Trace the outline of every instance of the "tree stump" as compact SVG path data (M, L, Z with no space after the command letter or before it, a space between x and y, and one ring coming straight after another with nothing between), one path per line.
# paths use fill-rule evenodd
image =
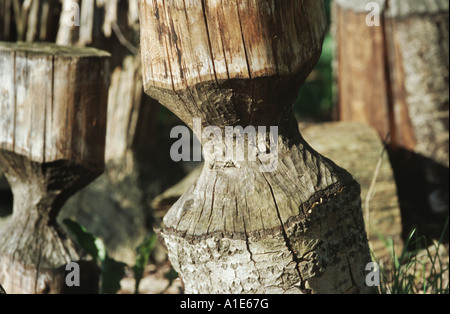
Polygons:
M370 13L365 6L373 1L347 0L336 0L333 7L333 27L337 43L335 56L337 68L336 72L340 119L367 123L375 128L383 140L389 135L389 152L399 190L399 194L407 236L411 228L418 223L439 238L448 212L449 162L449 2L436 0L406 0L402 1L376 0L380 7ZM431 216L442 222L442 226L429 228L422 222L429 221L434 226ZM414 222L407 221L416 213L423 217Z
M167 158L160 135L169 133L157 129L158 123L157 117L160 104L143 93L140 57L137 50L139 43L139 21L137 0L125 0L96 2L89 0L77 1L80 9L80 27L73 27L63 22L72 18L74 1L64 0L56 42L61 45L80 46L89 46L111 52L112 56L110 63L111 80L109 89L105 159L105 173L86 188L79 192L66 203L61 212L60 220L69 217L79 222L104 241L109 255L115 259L134 266L136 250L156 223L150 204L153 198L175 182L182 172L180 168ZM171 175L163 171L171 168ZM98 211L99 206L104 210Z
M397 254L401 254L404 245L401 240L402 230L401 216L397 193L397 188L388 155L375 129L366 124L355 122L340 122L309 124L303 126L302 133L304 137L318 152L327 156L340 166L348 170L361 186L361 197L366 229L371 249L376 259L385 261L390 260L392 252L379 237L379 234L392 239Z
M98 278L96 264L88 261L56 224L56 218L61 207L70 196L102 173L104 166L107 94L109 81L108 64L109 54L98 50L62 47L51 44L26 44L0 43L0 79L2 83L0 97L0 163L11 186L14 196L13 217L0 235L0 281L9 293L37 293L94 292L98 290ZM81 287L72 289L65 284L65 266L70 262L80 262Z
M164 227L161 233L172 264L183 280L186 293L358 293L373 292L365 283L365 269L370 257L361 209L360 187L347 172L313 150L300 135L293 113L293 103L300 87L318 60L326 29L326 20L323 2L315 0L260 0L218 1L140 0L141 44L144 90L171 110L192 128L196 125L193 120L197 117L204 129L212 125L215 136L205 134L196 126L194 131L210 157L209 149L220 152L213 158L208 158L197 182L177 201L164 218ZM223 138L227 127L265 129L264 140L257 145L248 133L237 132L226 145L230 148L244 140L246 159L230 157ZM269 149L276 167L266 168ZM254 160L249 156L257 147L260 155ZM271 126L277 127L277 134L268 131ZM212 144L206 140L208 136L217 139Z
M391 140L397 146L419 153L448 167L449 163L448 145L449 93L448 80L449 5L448 1L430 0L380 1L380 24L370 27L365 22L368 13L365 6L369 1L357 1L358 5L352 5L352 1L337 0L335 4L335 22L336 26L340 115L343 120L355 120L373 125L384 139L391 132Z

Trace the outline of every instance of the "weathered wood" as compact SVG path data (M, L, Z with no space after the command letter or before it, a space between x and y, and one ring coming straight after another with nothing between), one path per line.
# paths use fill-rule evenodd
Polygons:
M133 265L135 261L136 248L143 240L155 222L150 206L151 200L165 188L176 182L180 168L171 164L164 152L157 127L157 114L160 104L143 93L140 57L136 51L139 44L139 24L137 6L137 0L103 1L88 0L76 1L80 8L80 27L73 27L63 22L73 14L71 7L75 1L64 1L56 43L64 45L91 46L111 52L111 82L109 90L107 128L105 155L105 174L68 201L61 212L60 219L69 217L78 221L97 236L104 240L109 254L116 259ZM173 175L168 175L161 170L165 168L173 169Z
M44 41L50 41L56 36L57 22L55 18L59 11L59 0L35 0L31 1L17 0L2 0L0 4L0 40L15 41L13 40L32 42L37 40ZM13 38L13 29L17 38Z
M383 145L375 129L365 124L354 122L333 122L335 123L305 124L299 124L305 140L321 154L330 158L340 166L348 170L361 185L361 196L366 228L371 248L379 260L389 258L391 253L384 243L380 240L378 233L387 238L391 237L397 250L402 250L402 227L401 216L398 201L396 184L387 153L383 150ZM171 207L199 178L203 165L200 165L180 182L155 198L152 205L162 218Z
M413 151L447 167L449 166L449 155L448 151L449 99L448 75L449 69L449 5L448 1L430 0L380 1L381 14L379 27L370 27L366 25L367 12L365 6L369 1L344 1L335 1L334 10L335 31L337 44L338 86L341 119L358 121L368 123L376 128L382 138L389 134L393 146Z
M0 280L9 293L51 293L72 292L65 284L65 265L74 261L79 261L84 278L81 289L86 292L98 290L95 264L85 259L56 224L56 217L67 198L101 174L104 168L104 150L105 142L107 93L109 81L108 62L109 54L98 50L63 47L47 44L0 43L0 73L2 83L0 97L0 163L11 186L14 196L13 217L0 235Z
M340 166L348 170L361 186L362 207L364 214L365 223L371 249L377 258L384 260L389 259L392 253L379 236L380 234L387 238L392 238L397 253L401 252L403 245L401 238L402 234L402 224L396 185L388 154L375 129L365 124L354 122L339 122L335 123L308 124L303 127L302 133L306 141L312 145L318 152L330 158Z
M370 27L366 25L366 5L371 1L345 1L339 0L334 3L334 29L337 45L335 63L337 67L336 76L341 119L365 122L376 128L382 139L389 135L388 150L398 186L399 198L403 214L405 238L413 226L430 237L441 236L432 229L441 229L449 210L449 91L449 2L437 0L378 0L381 9L379 26Z
M164 228L161 233L172 264L182 278L187 293L349 293L373 291L364 284L364 269L370 258L360 203L359 186L348 173L314 151L303 139L293 116L292 105L300 86L319 58L326 28L323 1L271 0L220 1L216 0L167 1L140 1L141 50L145 91L175 113L190 127L194 127L193 118L200 118L203 127L217 126L223 135L226 126L278 126L278 148L275 157L277 165L273 172L261 171L262 159L241 161L233 157L225 161L215 158L207 160L199 179L174 205L164 218ZM226 147L215 143L219 149L226 152ZM199 139L202 131L194 129ZM245 151L249 157L250 148Z
M1 168L0 170L0 190L8 190L10 189L9 184L8 184L3 172Z
M162 219L167 212L173 205L198 179L201 174L204 164L202 163L196 167L196 168L189 172L189 174L179 182L165 191L161 194L154 198L152 202L152 208L158 212L158 217Z

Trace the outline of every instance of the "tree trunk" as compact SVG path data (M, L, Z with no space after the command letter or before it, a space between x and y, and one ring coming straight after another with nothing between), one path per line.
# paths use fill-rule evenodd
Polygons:
M389 133L389 150L399 188L400 201L407 212L416 207L428 218L437 213L441 219L448 214L449 120L449 1L429 0L407 0L403 1L385 0L376 1L380 4L380 25L371 27L365 24L368 14L365 6L371 1L348 1L336 0L334 7L334 27L337 44L336 57L340 115L340 119L364 122L374 126L384 140Z
M306 141L322 155L327 156L340 166L348 170L361 186L362 207L368 236L372 252L378 260L388 261L391 257L392 252L379 237L379 234L392 239L395 246L396 253L400 254L403 248L401 237L402 231L401 218L395 181L387 152L385 150L376 130L366 124L355 122L342 122L318 123L301 123L302 134ZM180 182L155 198L152 204L160 217L164 216L170 208L198 179L203 168L203 164L196 168Z
M158 138L156 117L160 104L143 93L142 85L141 64L137 48L139 44L139 28L137 0L126 1L122 0L107 1L85 0L76 1L80 8L80 27L71 27L63 22L73 14L70 8L75 1L65 0L56 42L63 45L91 46L112 52L111 69L111 83L109 88L107 130L105 157L106 168L105 174L71 199L62 210L61 219L65 217L74 217L88 229L104 240L110 255L116 259L134 265L136 248L143 240L155 222L150 206L151 200L167 186L173 183L177 178L176 171L179 167L172 167L174 175L163 174L160 169L167 168L167 162L158 157L161 144Z
M384 139L389 132L394 145L414 151L448 167L449 163L448 146L448 109L449 97L448 78L449 6L448 2L434 0L380 1L382 18L380 27L370 27L365 24L367 13L364 4L370 1L364 1L358 6L352 5L350 1L338 1L335 4L336 34L338 43L337 55L339 67L339 100L341 112L341 119L365 122L374 125Z
M31 1L17 0L3 0L0 4L0 23L1 27L0 36L0 41L8 41L13 40L30 42L37 41L52 41L56 33L58 26L58 17L60 10L60 5L58 0L35 0Z
M293 103L299 88L318 60L326 28L323 1L271 0L220 1L214 0L172 1L140 1L141 29L141 48L145 91L175 113L195 131L208 152L206 136L192 120L199 117L202 127L216 126L213 147L220 154L206 160L203 171L196 183L178 200L165 217L161 236L168 250L171 262L183 280L186 293L359 293L372 291L365 283L364 269L370 258L361 210L360 187L348 173L314 151L302 138L293 115ZM244 137L246 143L253 141L249 134L231 136L232 146L223 137L227 126L266 127L263 139L271 138L258 143L259 156L252 161L251 154L256 147L250 145L245 151L246 159L222 157ZM270 126L278 127L278 135L268 131ZM266 164L269 156L272 165ZM277 141L277 150L272 144Z
M94 49L64 48L49 44L22 44L0 43L0 79L2 83L0 93L0 163L11 186L14 196L13 216L0 235L0 280L9 293L64 293L79 289L83 292L98 292L98 275L95 263L87 261L56 224L56 218L64 202L74 193L102 173L104 165L104 151L106 127L106 114L108 79L108 54ZM72 289L65 284L66 264L79 261L82 277L81 287Z

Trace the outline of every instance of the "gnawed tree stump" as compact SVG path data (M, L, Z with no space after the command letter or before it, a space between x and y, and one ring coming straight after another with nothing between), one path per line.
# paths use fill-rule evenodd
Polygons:
M377 259L386 260L390 259L392 252L379 237L379 234L392 239L397 253L400 254L404 246L401 240L402 230L402 225L396 185L388 154L384 149L384 145L377 134L376 130L366 124L346 121L329 123L311 124L303 126L302 133L305 139L320 153L330 158L340 166L348 170L361 186L361 196L366 228L371 248Z
M0 163L11 186L14 196L13 218L0 235L0 281L9 293L61 293L73 291L65 283L65 266L70 262L80 262L81 292L94 292L98 290L98 278L96 264L88 261L56 224L56 218L61 207L67 198L101 174L104 168L107 93L109 81L108 62L109 54L98 50L62 47L50 44L22 44L0 43L0 79L2 83L0 97Z
M183 279L186 293L356 293L373 292L365 283L365 268L370 259L361 208L360 187L348 173L317 153L303 140L293 115L293 103L299 88L318 60L326 28L325 13L322 1L273 0L225 1L212 0L172 1L147 0L140 1L141 47L145 91L175 113L190 127L194 127L193 118L200 118L203 127L216 126L224 134L226 126L266 127L266 137L270 126L278 126L278 136L272 134L278 141L278 149L274 151L276 168L273 172L263 172L265 161L260 156L267 150L267 142L259 146L260 155L255 161L232 158L222 162L221 155L208 159L198 181L178 200L165 217L161 235L167 247L172 264ZM217 141L213 147L225 153L227 149ZM202 131L196 129L197 138L202 138ZM230 138L234 144L243 138ZM253 147L245 150L248 158Z
M396 184L387 152L383 150L383 145L375 129L363 123L344 121L339 122L321 123L301 123L302 134L306 141L320 153L330 158L338 165L348 170L361 186L362 207L364 214L365 223L371 249L377 258L384 260L390 258L391 251L377 235L381 234L387 238L392 238L397 253L401 254L402 246L401 236L402 232L401 216L398 201ZM181 181L155 198L152 204L159 216L164 216L170 208L198 179L204 165L200 165Z
M334 30L337 44L336 57L339 109L340 119L363 122L372 125L383 139L389 134L389 152L397 182L401 206L404 213L405 232L409 233L411 227L418 223L439 239L443 225L431 228L422 223L434 216L443 223L449 211L449 150L449 2L437 0L377 0L380 10L370 14L366 7L370 0L335 0L333 10ZM416 213L423 217L414 222L409 217ZM378 19L378 24L370 27ZM429 229L439 229L437 232Z
M164 133L157 129L158 123L156 118L160 104L143 93L140 57L136 50L139 45L139 23L137 5L137 0L100 1L96 0L82 0L76 1L80 9L80 27L73 27L64 22L73 16L72 8L74 1L64 0L56 42L61 45L90 46L111 52L111 82L109 90L107 128L105 155L105 174L70 199L62 209L60 220L69 217L78 221L97 236L103 239L111 257L134 266L137 248L156 222L150 206L151 200L164 189L175 182L181 172L179 167L173 165L162 148L164 144L159 137ZM162 170L168 168L174 172L169 175Z
M58 23L57 17L61 8L60 0L2 0L0 3L0 40L5 41L13 40L14 35L18 41L24 41L31 42L36 40L45 41L51 41L56 34Z
M445 166L449 166L448 140L449 98L448 51L449 35L449 2L436 0L415 0L395 1L380 0L380 26L368 26L365 21L368 14L365 4L371 1L343 1L339 0L334 3L337 44L339 99L341 120L355 120L373 125L384 139L390 132L392 144L423 155Z

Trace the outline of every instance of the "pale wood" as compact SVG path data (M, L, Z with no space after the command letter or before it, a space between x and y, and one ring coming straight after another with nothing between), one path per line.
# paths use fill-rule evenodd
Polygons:
M378 27L365 27L366 12L363 8L369 1L336 1L334 11L335 30L337 41L338 87L341 119L358 121L368 123L375 127L383 139L390 133L392 145L404 149L420 154L448 168L449 164L448 144L449 140L448 134L449 116L448 112L449 94L448 82L449 58L448 41L449 5L448 1L434 0L418 0L393 1L380 1L382 26Z
M140 56L137 51L139 44L139 22L137 0L105 1L85 0L79 1L81 18L79 27L70 27L63 22L71 12L67 9L62 12L56 42L61 45L78 46L91 46L111 52L111 82L108 94L108 111L105 156L105 174L68 201L62 210L60 219L69 217L78 221L97 236L103 239L111 257L134 266L136 254L135 248L140 245L153 226L154 218L150 206L151 200L166 186L175 182L176 176L169 176L160 170L166 167L167 161L166 155L161 159L156 117L160 104L143 93ZM69 8L73 1L64 0L63 7Z
M2 170L1 168L0 171L0 190L8 190L9 188L9 186Z
M391 238L395 247L396 252L400 254L403 247L402 238L402 224L396 183L387 152L375 129L365 124L354 122L334 122L332 123L308 124L303 127L302 133L307 141L320 153L335 161L338 165L348 170L361 186L361 197L366 229L371 249L378 260L389 260L392 252L380 238L380 234L386 238Z
M334 122L332 123L322 123L300 124L305 140L317 149L319 153L332 159L340 166L348 170L361 185L361 196L366 228L372 251L378 259L385 260L390 257L391 252L379 237L379 233L386 238L392 238L396 250L399 254L403 246L401 238L402 232L402 224L395 180L388 156L378 135L376 130L366 124L355 122ZM198 179L203 168L203 164L193 170L180 182L154 199L152 205L162 217L170 208ZM373 192L370 198L368 194L371 188ZM377 170L377 164L381 163Z
M273 173L260 172L260 162L231 160L227 163L208 159L199 178L175 204L164 218L164 227L161 234L173 265L182 278L187 293L361 293L373 291L364 284L364 268L370 259L360 202L360 187L348 173L314 151L303 139L293 116L292 106L299 88L319 58L326 29L325 13L322 1L311 0L305 1L248 0L232 1L201 0L180 1L140 0L141 46L144 90L171 110L192 128L194 118L201 118L203 126L215 125L224 130L225 126L279 126L278 168Z
M13 216L0 235L0 280L9 293L59 293L72 291L65 284L65 264L77 260L85 277L81 290L87 292L97 291L98 287L96 264L86 260L72 242L62 231L56 223L56 217L67 198L102 173L104 166L104 148L105 142L107 93L109 81L108 53L94 49L69 48L46 44L0 43L0 70L2 82L0 97L0 131L0 163L11 186L14 196Z
M34 0L30 1L16 0L3 0L0 4L0 23L1 27L0 36L0 40L16 40L16 39L12 38L12 29L14 26L17 32L17 40L29 42L32 42L37 40L44 41L50 41L54 35L54 31L57 27L57 22L54 18L58 5L58 0Z

